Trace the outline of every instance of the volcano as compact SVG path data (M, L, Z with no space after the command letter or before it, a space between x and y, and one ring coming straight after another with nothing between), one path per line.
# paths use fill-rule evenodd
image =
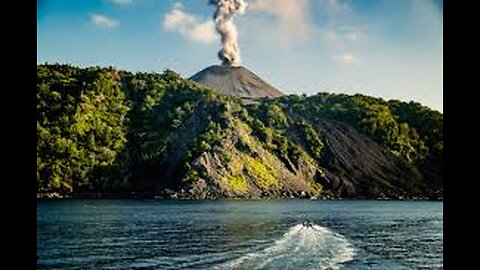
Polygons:
M213 88L222 93L239 97L245 101L253 100L261 98L274 98L284 95L281 91L271 85L246 68L241 66L217 65L213 65L202 70L189 78L205 86Z

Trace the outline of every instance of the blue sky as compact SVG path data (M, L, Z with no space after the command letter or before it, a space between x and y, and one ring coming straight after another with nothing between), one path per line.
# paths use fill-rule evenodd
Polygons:
M313 94L322 91L351 94L360 93L388 99L413 100L418 101L436 110L443 111L443 0L244 0L249 4L245 14L234 16L239 34L242 64L286 93ZM215 7L207 5L207 0L39 0L37 10L37 63L67 63L79 66L113 66L117 68L132 71L162 72L166 69L172 69L187 77L210 65L220 63L216 56L220 45L219 37L213 31L212 15Z

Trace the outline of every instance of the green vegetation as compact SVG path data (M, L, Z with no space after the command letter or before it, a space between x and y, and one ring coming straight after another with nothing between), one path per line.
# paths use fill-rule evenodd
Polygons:
M125 94L121 91L119 82L115 79L118 75L114 70L95 68L82 69L59 65L37 66L37 190L57 190L64 193L68 193L86 186L95 186L99 188L114 187L119 183L114 184L110 182L112 176L119 177L119 166L122 161L121 156L126 144L126 131L127 121L126 116L128 109L125 98Z
M232 190L243 193L249 191L249 184L254 183L263 189L282 188L281 176L264 157L259 156L258 149L265 149L295 175L305 161L323 172L322 161L326 145L317 129L317 122L323 119L335 120L352 126L393 153L418 166L428 163L442 164L443 158L443 114L413 102L388 101L361 95L349 95L321 93L310 97L293 95L285 96L272 100L264 100L252 105L243 105L238 98L224 95L203 87L168 70L162 73L131 73L108 68L79 68L66 65L37 65L37 188L38 192L80 193L88 191L113 192L170 188L179 188L184 184L193 184L200 178L209 183L216 181L205 168L216 162L224 165L226 183ZM309 181L311 188L320 192L323 188L320 183Z
M321 158L322 151L324 147L324 145L321 140L318 134L313 128L311 125L306 122L302 120L298 122L297 121L296 125L301 134L303 139L308 147L311 154L315 159L320 160Z
M267 189L272 187L281 188L281 184L278 178L278 174L276 173L274 169L269 166L262 161L246 155L244 161L245 165L245 169L248 175L252 177L257 184L263 189Z
M231 190L242 193L244 193L248 191L248 185L243 175L240 175L238 174L233 176L228 179L228 183Z

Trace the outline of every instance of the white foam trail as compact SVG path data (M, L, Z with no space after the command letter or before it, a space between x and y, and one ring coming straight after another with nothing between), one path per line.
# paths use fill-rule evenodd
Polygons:
M304 227L301 223L290 228L281 238L265 249L258 252L251 252L241 257L225 263L214 269L339 269L342 263L353 260L355 254L355 250L345 237L326 228L315 224L311 227Z

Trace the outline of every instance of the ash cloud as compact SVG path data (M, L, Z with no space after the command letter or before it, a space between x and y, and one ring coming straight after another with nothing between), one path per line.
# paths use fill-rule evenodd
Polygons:
M244 14L247 4L242 0L210 0L209 4L216 6L216 9L213 17L216 31L220 34L221 37L222 47L218 54L219 59L221 60L223 65L227 65L238 66L241 62L239 45L238 42L238 33L235 25L233 21L233 17L235 13Z

